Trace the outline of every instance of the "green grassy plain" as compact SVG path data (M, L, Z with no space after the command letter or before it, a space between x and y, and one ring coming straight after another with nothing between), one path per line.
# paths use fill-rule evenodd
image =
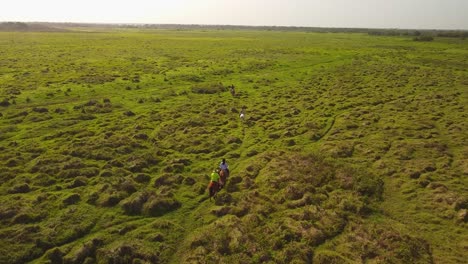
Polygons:
M416 42L404 37L379 37L359 34L258 31L221 31L117 30L109 32L28 33L0 32L0 263L392 263L463 263L468 257L467 207L468 143L468 41L459 39L437 39L431 43ZM220 192L215 202L207 199L208 175L223 157L230 163L231 175L227 187ZM235 84L237 96L233 98L226 87ZM247 119L242 123L238 113L245 106Z

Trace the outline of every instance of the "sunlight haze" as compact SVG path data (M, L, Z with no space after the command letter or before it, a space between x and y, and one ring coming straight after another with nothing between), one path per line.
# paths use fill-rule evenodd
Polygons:
M0 21L47 22L80 22L103 23L190 24L251 25L284 26L339 27L386 28L462 29L468 29L468 17L465 12L468 8L468 1L464 0L364 0L360 1L342 0L330 0L326 1L310 0L293 0L289 1L275 0L258 0L254 1L246 0L229 1L223 0L200 0L196 1L182 0L165 1L157 0L139 0L129 1L119 0L115 1L105 0L98 1L94 0L69 1L49 0L40 1L30 0L17 0L3 2L0 11Z

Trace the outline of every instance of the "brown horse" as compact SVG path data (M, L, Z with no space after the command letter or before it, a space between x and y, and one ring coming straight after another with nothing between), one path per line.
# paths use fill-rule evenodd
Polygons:
M219 192L220 188L219 186L220 186L218 182L216 182L210 181L208 188L209 190L209 196L210 202L212 197L217 198L215 197L218 192Z
M227 174L228 173L224 170L219 170L218 173L220 176L219 186L219 190L221 190L224 186L226 182Z
M227 181L227 179L229 176L229 172L228 170L224 170L220 169L219 171L220 179L220 189L222 189L225 185Z

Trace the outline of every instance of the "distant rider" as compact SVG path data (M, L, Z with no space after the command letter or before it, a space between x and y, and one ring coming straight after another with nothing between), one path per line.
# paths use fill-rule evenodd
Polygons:
M245 108L242 108L242 109L239 116L242 121L246 120L245 119Z
M229 87L231 95L234 96L236 95L235 88L233 84Z

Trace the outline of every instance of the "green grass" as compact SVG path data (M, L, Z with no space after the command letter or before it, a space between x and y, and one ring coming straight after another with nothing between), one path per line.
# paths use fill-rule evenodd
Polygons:
M467 160L468 46L466 40L437 38L432 42L415 42L409 37L378 37L361 34L215 30L193 31L147 30L143 31L125 30L104 32L30 33L0 32L0 200L0 263L7 263L84 263L132 262L137 263L346 263L462 263L467 257ZM228 184L215 201L209 201L207 195L208 175L223 158L227 159L232 173ZM232 98L227 87L235 84L237 96ZM239 120L239 111L245 107L246 121Z

